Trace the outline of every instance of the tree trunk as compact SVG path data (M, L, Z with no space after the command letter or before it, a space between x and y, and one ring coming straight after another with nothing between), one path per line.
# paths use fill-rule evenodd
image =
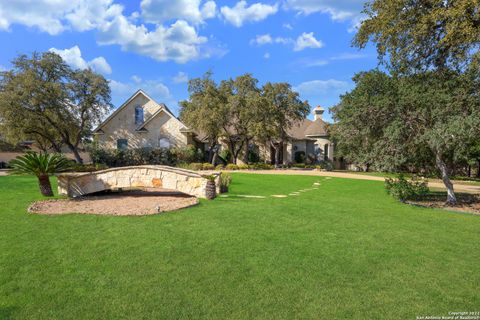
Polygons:
M467 168L468 173L467 173L469 178L470 176L471 178L471 165L468 165L468 170Z
M81 157L77 147L69 143L67 143L67 147L70 149L74 156L76 161L81 164L83 164L83 159Z
M437 167L441 173L441 177L443 182L447 189L447 204L452 205L456 205L457 203L456 197L454 193L454 188L452 183L449 178L449 174L447 166L440 156L437 151L436 160Z
M244 153L243 162L246 164L248 164L249 148L249 141L251 140L247 139L244 144Z
M477 165L478 163L476 177L479 178L480 178L480 159L478 160L477 161Z
M48 175L40 175L42 176L38 176L39 186L41 194L44 196L50 197L53 196L53 192L51 186L50 180Z

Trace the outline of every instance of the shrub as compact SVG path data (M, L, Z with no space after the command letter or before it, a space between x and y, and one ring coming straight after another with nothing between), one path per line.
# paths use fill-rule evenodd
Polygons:
M303 151L299 151L295 152L294 158L296 163L304 163L306 158L305 152Z
M222 172L220 176L220 192L223 193L228 192L229 186L231 182L232 179L230 174L228 173Z
M216 170L224 170L225 168L225 166L221 164L220 164L216 166L215 169Z
M139 165L173 165L177 162L176 157L168 148L144 148L120 150L114 149L105 149L94 146L89 147L89 153L93 163L105 165L109 167L115 167Z
M101 170L107 169L109 168L107 165L98 163L96 164L85 164L73 163L69 171L78 172L93 172Z
M290 165L295 168L304 168L307 166L303 163L297 163Z
M202 165L202 169L205 170L214 170L215 166L210 163L203 163Z
M387 193L391 195L395 198L403 202L407 200L412 199L418 198L425 195L429 192L428 185L428 181L424 179L418 179L418 177L414 176L411 181L408 181L403 174L399 174L398 178L387 178L385 181L385 186Z
M239 166L238 164L238 169L241 170L247 170L251 167L247 164L240 164Z
M256 163L250 166L250 168L257 170L270 170L274 168L274 166L270 164L264 163Z
M187 163L202 161L202 159L198 159L197 154L197 150L194 146L190 145L185 147L172 148L171 151L172 154L175 155L177 162L182 163L182 162Z
M227 149L223 149L218 155L224 163L228 163L231 159L231 154L229 150Z
M329 160L322 160L317 167L319 169L327 171L332 171L334 167L332 162Z
M202 170L203 168L203 164L201 163L192 163L188 165L188 169L196 171Z
M237 170L240 168L235 164L227 164L225 168L227 170Z

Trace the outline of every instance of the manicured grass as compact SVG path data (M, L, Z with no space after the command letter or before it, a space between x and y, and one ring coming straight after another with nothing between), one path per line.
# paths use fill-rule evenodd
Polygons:
M155 216L123 217L81 215L43 216L26 214L26 207L39 197L35 179L28 177L0 177L0 319L356 319L414 319L418 315L445 315L450 311L478 311L480 304L480 249L480 217L402 205L385 194L382 182L315 177L242 174L234 174L230 197L201 202L197 207ZM296 197L255 199L234 196L283 194L311 187L315 181L320 181L319 189L305 192Z

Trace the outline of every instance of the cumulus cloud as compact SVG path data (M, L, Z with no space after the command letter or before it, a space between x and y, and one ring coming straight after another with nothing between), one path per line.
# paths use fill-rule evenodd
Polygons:
M169 0L142 0L140 5L142 10L142 14L147 22L156 23L162 23L166 21L177 19L182 19L194 23L201 23L206 19L213 18L216 14L216 3L213 1L207 1L202 4L200 0L177 0L173 1Z
M293 88L293 89L303 95L319 96L326 94L337 94L342 93L349 89L349 82L332 79L327 80L315 80L303 82Z
M121 13L123 9L122 5L114 4L112 0L37 0L33 1L27 0L16 0L14 1L3 1L0 7L0 29L9 30L10 26L14 24L19 24L31 27L37 28L42 31L54 35L58 34L67 29L73 29L79 31L84 31L94 29L107 20Z
M303 32L296 40L294 48L294 51L299 51L303 50L307 48L319 48L323 47L323 43L315 38L313 32L307 33Z
M185 73L180 71L172 78L173 82L178 84L179 83L184 83L188 82L188 75Z
M158 25L153 31L150 31L143 25L138 26L130 22L127 18L122 15L117 17L112 21L105 24L101 30L99 37L99 43L105 45L110 45L114 44L119 45L125 51L132 51L155 59L161 61L173 60L178 63L185 63L190 60L195 59L200 57L200 50L199 45L203 44L207 42L207 38L198 35L194 27L190 25L184 20L178 20L169 26Z
M275 14L278 10L278 5L269 5L261 3L255 3L249 6L248 7L246 1L243 0L236 3L234 7L223 6L220 10L223 17L226 21L233 25L237 27L241 27L245 22L257 22L266 19L270 15Z
M318 12L329 14L333 21L342 21L349 20L350 22L349 32L354 32L359 26L361 22L365 17L361 12L366 1L367 0L286 0L285 7L303 14L307 15Z
M160 61L173 60L181 64L191 60L215 55L219 51L206 45L208 39L198 34L195 25L216 15L216 5L214 1L192 0L167 1L161 0L143 0L141 4L142 14L135 12L128 16L123 13L125 7L110 0L18 0L4 2L0 7L0 30L8 30L12 24L19 24L35 28L53 35L68 30L82 31L95 30L97 35L97 43L105 45L118 45L125 51L133 52L153 58ZM146 22L154 22L156 26L148 27L136 21L140 18L144 18ZM105 61L98 59L93 62L97 68L106 67ZM165 25L161 22L165 20L175 20Z
M82 56L81 50L77 45L68 49L64 49L62 50L54 48L48 50L61 56L64 61L72 67L76 69L83 69L90 68L98 72L105 74L109 74L113 71L110 66L104 57L97 57L87 62Z
M144 80L134 75L132 81L123 82L114 80L109 80L110 87L115 100L124 100L131 96L135 92L140 89L144 90L147 94L151 95L155 99L159 99L158 102L159 102L171 99L170 89L159 80Z
M270 34L266 34L262 35L257 35L254 39L250 40L250 44L255 44L260 46L266 44L270 44L275 43L286 44L291 43L294 41L293 40L289 38L277 37L273 38Z

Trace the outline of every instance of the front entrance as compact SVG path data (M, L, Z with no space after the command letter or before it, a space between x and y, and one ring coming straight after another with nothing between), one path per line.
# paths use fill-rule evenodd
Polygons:
M274 149L271 145L270 148L270 162L273 166L275 163L275 147ZM283 164L283 158L284 148L283 143L280 147L279 162L279 164Z

